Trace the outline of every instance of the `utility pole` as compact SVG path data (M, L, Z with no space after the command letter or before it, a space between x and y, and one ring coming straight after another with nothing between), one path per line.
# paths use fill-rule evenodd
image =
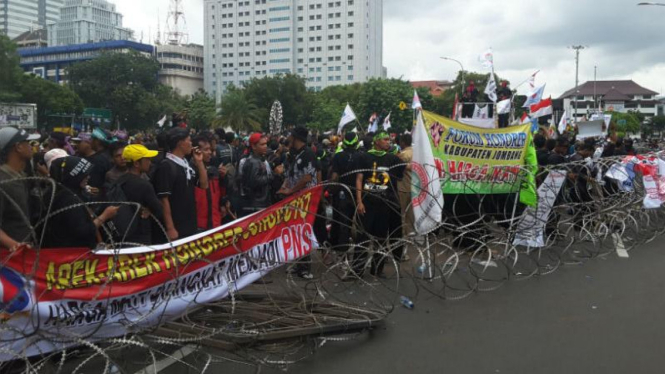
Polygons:
M594 66L594 110L596 110L600 111L599 108L600 110L597 100L597 92L596 88L597 76L597 66Z
M582 50L586 48L585 46L579 45L575 45L570 47L571 49L575 50L576 55L575 60L576 60L575 87L574 110L574 114L575 122L577 122L577 111L578 107L577 102L577 93L579 92L578 88L579 82L579 58L580 50Z

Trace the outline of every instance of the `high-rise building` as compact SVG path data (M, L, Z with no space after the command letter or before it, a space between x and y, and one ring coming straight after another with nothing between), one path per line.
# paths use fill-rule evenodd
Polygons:
M363 82L373 77L383 77L383 0L205 0L205 28L204 79L206 91L219 99L230 85L240 86L251 79L283 73L292 73L305 77L308 88L318 91L328 86Z
M65 5L61 8L59 21L48 25L48 46L58 46L99 42L113 40L131 40L134 33L129 29L122 27L123 16L116 11L116 5L104 0L65 0Z
M58 20L60 7L64 4L64 0L0 0L0 33L7 35L12 39L27 31L46 28L47 24Z

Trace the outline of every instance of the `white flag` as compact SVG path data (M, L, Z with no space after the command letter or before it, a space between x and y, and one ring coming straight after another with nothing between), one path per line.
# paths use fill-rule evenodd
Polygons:
M160 128L164 125L167 119L167 117L165 114L164 116L161 120L160 119L157 123Z
M535 104L541 101L546 84L543 84L542 86L535 90L531 92L527 95L527 99L523 106L523 108L529 108L530 106Z
M558 125L558 132L562 135L565 131L567 127L567 111L564 111L563 115L562 116Z
M413 134L412 180L411 194L414 217L414 226L417 233L422 235L427 233L436 228L442 219L443 197L438 170L436 166L434 156L432 150L429 136L424 123L422 113L419 113L417 123L414 129Z
M346 124L347 124L357 119L356 115L355 114L349 104L347 102L347 105L343 113L342 112L342 117L339 123L338 128L338 134L341 134L342 130Z
M511 107L511 99L507 99L505 100L499 101L497 104L497 113L500 114L506 114L510 113Z
M387 130L391 128L390 118L391 112L386 116L385 120L384 118L383 127L384 131L389 131Z
M493 52L491 48L487 49L482 55L479 56L479 61L483 66L484 67L488 69L492 69L493 67Z
M490 73L490 77L484 92L492 102L496 103L497 101L497 87L494 75L493 73Z
M412 103L412 109L422 109L422 105L420 101L419 97L416 90L414 90L414 95Z

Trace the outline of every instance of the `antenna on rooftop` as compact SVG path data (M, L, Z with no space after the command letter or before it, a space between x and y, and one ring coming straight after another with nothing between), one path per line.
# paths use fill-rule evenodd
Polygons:
M188 34L186 31L186 22L182 4L182 0L171 0L167 21L167 35L166 40L169 45L180 45L188 43Z

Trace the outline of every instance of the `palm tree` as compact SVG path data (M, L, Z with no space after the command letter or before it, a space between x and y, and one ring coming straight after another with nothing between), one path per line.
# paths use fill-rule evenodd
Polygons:
M254 101L246 96L244 90L232 88L223 96L219 106L220 110L220 114L213 122L213 126L225 128L229 127L236 131L253 131L260 130L262 126L261 124L262 112L257 106Z

